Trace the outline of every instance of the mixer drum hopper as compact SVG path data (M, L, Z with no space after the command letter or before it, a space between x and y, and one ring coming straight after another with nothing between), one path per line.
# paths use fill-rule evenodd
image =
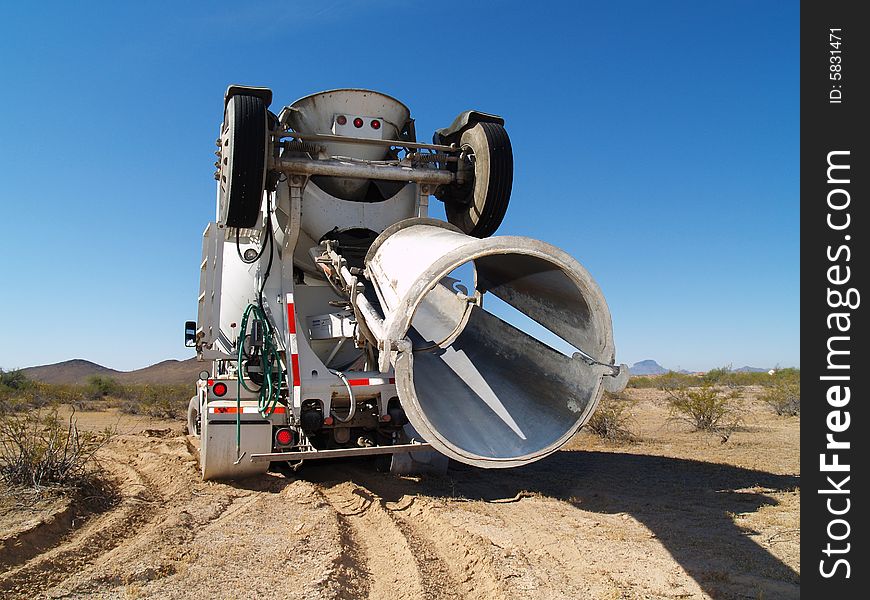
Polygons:
M589 419L604 389L617 390L624 386L629 372L623 367L611 367L615 354L609 310L596 283L578 262L557 248L530 238L505 236L482 239L467 236L451 225L431 219L407 219L385 230L373 244L366 258L367 271L377 293L385 316L383 328L389 340L410 339L413 349L401 349L392 355L400 400L413 427L438 451L461 462L487 468L513 467L543 458L567 442ZM486 310L490 293L562 339L561 345L579 350L568 356ZM474 266L474 289L460 288L452 276L466 265Z

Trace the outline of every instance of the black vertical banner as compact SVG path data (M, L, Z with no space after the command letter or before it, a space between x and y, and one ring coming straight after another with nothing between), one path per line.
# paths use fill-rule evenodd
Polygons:
M801 458L801 590L804 598L866 598L870 587L870 536L866 524L870 478L866 466L870 445L870 418L868 389L870 337L866 327L870 296L865 284L868 265L866 249L870 226L867 208L870 167L868 123L870 119L870 99L866 93L870 69L867 40L870 35L870 23L859 15L860 2L813 1L801 4L801 369L802 373Z

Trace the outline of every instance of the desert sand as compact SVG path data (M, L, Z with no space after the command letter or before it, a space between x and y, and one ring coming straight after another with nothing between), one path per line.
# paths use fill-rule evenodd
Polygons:
M79 414L81 427L117 426L118 434L100 453L102 465L118 482L122 500L108 511L86 515L64 500L50 499L27 505L7 493L0 503L0 594L7 598L256 598L306 599L543 598L547 599L724 598L799 598L799 417L778 417L748 389L742 402L745 423L727 442L670 420L665 399L659 390L628 390L632 403L634 442L608 442L585 430L557 454L522 469L485 471L457 465L446 474L402 477L378 472L371 461L306 463L298 472L277 473L237 483L201 482L194 439L184 435L183 423L120 415L114 411Z

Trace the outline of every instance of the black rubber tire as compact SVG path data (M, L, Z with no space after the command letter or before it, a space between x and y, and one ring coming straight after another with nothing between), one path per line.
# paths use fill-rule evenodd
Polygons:
M235 228L250 228L256 226L261 206L266 176L267 111L264 101L258 97L246 95L236 95L228 100L224 118L224 126L221 137L221 168L220 175L221 205L225 207L226 213L225 226Z
M443 187L437 196L444 201L448 221L458 227L468 235L480 238L488 237L494 233L502 222L507 210L512 187L513 169L513 158L510 140L504 126L495 123L481 122L464 131L459 141L462 147L470 147L474 154L474 178L470 185Z

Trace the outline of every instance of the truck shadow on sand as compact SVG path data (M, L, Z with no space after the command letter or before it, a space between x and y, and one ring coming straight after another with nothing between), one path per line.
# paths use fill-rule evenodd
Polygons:
M460 470L450 470L447 479L440 477L425 478L421 484L394 478L363 476L363 484L386 500L396 500L404 494L425 494L437 497L489 501L511 498L524 491L567 502L583 510L609 514L627 513L648 527L674 558L711 598L799 598L799 574L750 537L753 532L735 524L733 515L758 511L761 507L779 504L770 494L800 489L800 476L781 475L720 464L666 457L590 451L561 451L537 463L511 470L486 470L464 467Z

